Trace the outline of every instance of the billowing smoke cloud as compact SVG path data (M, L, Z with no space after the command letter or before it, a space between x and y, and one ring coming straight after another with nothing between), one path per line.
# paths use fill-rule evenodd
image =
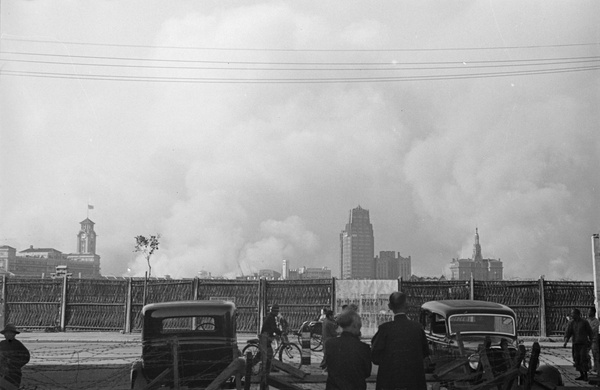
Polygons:
M96 222L103 274L144 275L147 263L133 252L133 236L161 233L161 246L152 259L154 276L192 277L202 270L225 276L247 275L264 268L280 270L283 258L296 266L329 267L339 275L339 234L348 220L348 211L359 205L370 210L378 250L392 250L411 257L414 274L439 276L453 257L471 257L475 226L479 229L484 258L499 258L505 263L505 277L591 279L590 235L600 230L598 201L600 140L597 133L599 77L593 72L457 80L372 83L285 84L233 83L129 83L2 78L2 107L15 107L2 115L0 231L2 243L23 249L31 245L73 251L79 221L89 199L95 206L89 217ZM258 79L265 78L362 77L363 71L276 71L247 63L351 62L356 64L440 61L495 58L497 52L354 52L301 51L305 48L347 48L351 49L480 47L546 44L549 33L568 32L569 42L593 42L595 34L572 26L598 25L582 15L575 24L554 8L534 22L509 7L491 9L489 3L443 8L434 1L426 18L399 4L396 12L369 10L345 4L346 12L320 3L319 12L293 4L260 4L175 12L156 26L143 26L153 40L143 43L163 47L109 55L225 61L200 72L204 77ZM194 77L198 71L139 68L135 73L143 76ZM297 48L289 52L262 50L232 51L209 48ZM539 54L549 56L592 55L584 52ZM197 47L205 50L174 50L174 46ZM477 28L478 34L471 34L465 25ZM499 57L518 57L517 51Z

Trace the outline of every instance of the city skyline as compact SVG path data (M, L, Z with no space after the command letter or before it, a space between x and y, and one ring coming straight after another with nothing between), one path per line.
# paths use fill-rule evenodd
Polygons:
M146 261L133 252L135 236L161 234L161 246L153 256L152 273L175 277L195 274L200 270L231 277L267 268L279 270L282 258L316 268L327 262L334 275L339 275L339 233L352 206L367 207L375 230L375 253L391 249L411 256L413 274L440 276L451 259L471 256L473 228L484 232L484 258L502 258L505 277L589 280L593 271L589 237L600 231L599 189L600 143L598 132L600 96L598 1L583 1L577 5L554 0L527 4L507 1L475 2L370 2L276 2L251 0L239 3L213 1L191 2L132 1L79 3L51 0L44 2L3 2L0 14L0 245L50 247L67 252L75 251L76 227L88 210L97 232L97 251L102 257L102 274L144 276Z

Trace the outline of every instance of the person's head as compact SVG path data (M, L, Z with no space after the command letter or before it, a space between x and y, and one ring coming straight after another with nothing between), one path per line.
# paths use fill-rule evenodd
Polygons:
M398 313L406 311L407 305L407 296L405 293L396 291L390 294L388 306L394 313Z
M13 324L6 324L6 325L2 331L0 331L1 334L3 334L6 340L11 340L15 339L16 335L20 333L17 329Z
M270 309L270 313L271 313L275 316L277 316L279 313L280 309L278 304L273 304Z
M326 318L331 319L335 318L334 317L334 315L333 310L329 309L325 309L323 314L324 314Z
M351 311L358 312L358 306L356 304L352 303L348 305L347 305L344 310L349 310Z
M588 313L588 317L590 318L594 318L596 315L596 310L595 306L591 306L589 309Z
M343 306L342 304L342 311L346 310L348 308L348 304L344 304Z
M338 325L342 328L343 331L348 332L357 336L360 336L360 330L362 326L361 316L356 311L350 310L344 311L338 316L337 321Z
M579 309L573 309L571 312L571 317L575 320L577 320L581 318L581 313Z

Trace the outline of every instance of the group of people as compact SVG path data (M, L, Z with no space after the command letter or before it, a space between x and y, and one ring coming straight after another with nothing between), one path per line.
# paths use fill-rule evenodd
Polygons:
M593 371L598 372L600 361L599 328L600 322L596 315L596 308L592 306L589 310L587 319L582 318L580 309L573 309L568 317L568 322L564 337L564 347L567 347L567 343L572 339L572 355L575 368L581 375L575 379L588 381L588 371ZM592 357L590 360L590 349L592 353Z
M363 390L367 388L366 380L371 374L373 363L379 366L376 382L376 390L397 390L402 389L423 390L427 388L426 383L424 363L429 354L428 345L422 325L407 318L407 294L400 292L390 294L388 306L394 313L394 320L380 325L371 342L371 346L361 341L362 320L355 305L343 307L341 313L335 318L332 310L325 309L320 319L322 324L323 360L320 365L327 373L326 390ZM274 304L263 322L261 333L271 337L283 334L278 325L279 307ZM269 359L274 355L270 341L267 346Z
M337 337L331 333L325 334L326 325L323 323L324 355L322 366L328 371L326 390L350 389L363 390L367 388L366 379L371 375L372 363L379 366L375 387L379 390L412 389L419 390L427 388L425 376L424 361L429 354L428 345L422 325L407 318L407 294L400 292L390 294L388 307L394 314L394 320L381 324L371 341L371 347L360 340L362 323L361 318L354 307L347 307L337 316L336 322L341 329L341 334Z

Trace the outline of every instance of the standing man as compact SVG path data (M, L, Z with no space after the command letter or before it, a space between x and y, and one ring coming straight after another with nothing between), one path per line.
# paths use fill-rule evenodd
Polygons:
M269 313L264 319L260 334L267 337L267 372L270 372L271 363L274 353L272 343L274 337L281 336L282 332L277 323L277 319L279 312L279 305L273 304L270 309Z
M366 390L367 387L366 380L370 375L372 366L369 346L360 340L360 331L362 324L361 317L354 311L344 311L338 317L338 324L342 327L342 332L340 336L331 338L326 341L324 347L324 362L327 368L328 375L325 390Z
M587 320L591 326L593 335L591 347L592 357L593 364L592 371L598 372L599 363L600 359L599 352L598 337L600 322L596 316L596 310L595 306L591 306L589 310Z
M30 354L28 350L20 341L16 339L16 335L20 333L15 326L11 324L7 324L3 330L0 332L6 339L0 342L0 373L4 378L4 379L18 388L21 382L22 375L21 368L30 361Z
M333 311L330 309L324 309L325 317L322 322L322 336L323 354L323 359L320 365L320 368L325 369L326 367L325 360L326 342L331 338L337 337L337 329L338 325L335 320L333 315Z
M582 319L580 309L573 309L571 313L572 320L568 325L564 340L564 347L566 348L568 341L572 336L572 354L576 369L580 372L580 376L575 379L578 380L588 380L589 360L588 349L593 338L592 329L588 321Z
M427 341L422 326L418 323L409 319L406 314L407 308L407 295L402 292L395 292L390 295L388 307L394 312L394 320L380 325L377 332L373 338L371 344L372 362L379 366L376 385L376 390L392 390L397 389L426 390L427 386L425 377L424 360L429 354Z

